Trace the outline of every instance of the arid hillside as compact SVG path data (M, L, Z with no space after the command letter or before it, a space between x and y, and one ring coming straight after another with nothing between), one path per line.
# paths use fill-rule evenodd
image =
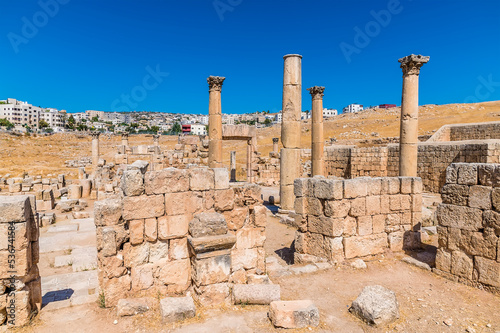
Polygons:
M91 137L83 134L56 134L48 136L16 136L5 134L0 134L0 176L9 173L13 176L18 176L25 172L35 175L57 174L64 173L71 178L77 176L77 169L65 167L65 161L91 156ZM399 122L400 108L394 108L387 110L380 109L372 111L364 111L357 114L345 114L326 120L324 128L325 139L336 138L338 144L360 144L361 140L392 137L399 137ZM431 135L444 124L486 122L500 120L500 101L472 104L424 105L419 108L419 135ZM272 150L272 137L280 137L280 125L267 128L258 129L258 150L264 157ZM117 147L120 143L120 136L102 135L100 141L100 147L102 158L112 162ZM225 164L229 165L229 151L236 150L238 163L241 167L245 161L246 151L245 142L236 141L228 141L223 143ZM310 126L310 120L304 122L302 128L302 148L309 148L311 141ZM131 135L128 142L131 146L142 144L152 144L152 137L145 135ZM177 136L162 136L160 142L162 149L172 149L177 142Z

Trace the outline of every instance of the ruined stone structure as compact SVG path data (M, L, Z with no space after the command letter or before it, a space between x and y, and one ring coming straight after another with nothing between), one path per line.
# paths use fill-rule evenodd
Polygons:
M293 186L293 181L300 176L300 154L301 114L302 110L301 105L302 100L301 95L302 86L301 65L302 56L293 54L284 56L283 98L281 134L281 139L283 146L280 156L280 188L281 208L284 212L293 210L294 201Z
M93 131L95 132L91 132L92 140L92 165L94 172L95 173L99 160L99 137L101 133L98 131Z
M300 178L295 180L295 214L292 215L298 228L295 240L295 257L297 262L314 261L316 257L327 259L331 262L341 262L345 259L350 259L383 253L387 249L398 251L418 247L420 243L418 232L413 232L419 225L421 219L422 199L422 182L420 178L412 177L394 177L372 178L364 177L350 180L333 180L321 178Z
M427 142L459 141L476 140L483 140L500 139L500 122L487 122L485 123L454 124L442 126Z
M39 228L36 213L34 196L1 196L0 201L0 235L1 239L0 246L0 280L2 302L0 302L0 326L21 326L27 324L34 313L40 310L42 302L41 285L41 280L37 265L39 258Z
M311 160L312 164L312 170L311 175L315 176L319 175L324 176L324 148L323 125L323 105L324 87L316 86L308 89L312 97L312 129L311 133L312 137L312 148L311 146L312 154Z
M160 170L166 167L167 161L164 154L161 150L159 143L159 135L153 135L153 145L147 145L129 146L128 141L128 134L124 133L121 136L122 141L115 156L115 164L119 165L123 165L130 164L138 160L143 160L148 161L152 170Z
M429 61L429 56L413 55L413 54L397 60L401 63L403 74L403 84L401 110L400 141L400 145L399 176L407 176L416 177L417 173L418 136L418 80L421 66Z
M439 245L436 257L436 267L435 272L452 280L487 289L500 294L500 187L500 164L454 163L447 168L446 183L442 189L442 201L437 210Z
M254 179L254 175L256 170L255 166L255 162L257 161L259 154L257 151L257 145L256 132L255 127L250 126L246 125L222 125L222 140L241 140L246 141L247 145L247 155L246 162L247 182L252 183Z
M207 79L209 86L209 141L209 162L208 160L209 167L214 168L222 167L222 124L221 101L221 91L223 83L225 79L224 77L215 76L211 76Z
M185 169L168 168L158 171L147 171L133 168L122 172L121 187L124 197L117 195L95 203L95 221L97 228L99 271L100 284L110 305L115 305L118 299L146 293L157 298L158 294L181 294L193 286L197 299L204 304L210 301L217 302L227 302L229 295L228 283L246 283L247 274L265 273L265 255L263 246L265 241L266 209L261 203L260 189L257 185L230 186L228 170L219 168L197 168ZM199 213L213 213L208 216Z
M174 146L174 150L165 152L167 163L169 167L184 168L191 164L206 165L208 164L209 146L209 141L207 137L188 135L179 135L178 139L178 143Z

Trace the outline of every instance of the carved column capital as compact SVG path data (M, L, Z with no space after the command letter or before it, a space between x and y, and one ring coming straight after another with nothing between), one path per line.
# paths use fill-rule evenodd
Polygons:
M221 91L222 85L225 79L225 77L215 76L209 76L207 79L207 81L209 85L209 91Z
M102 132L96 131L92 131L91 133L92 139L99 139L99 137L101 133Z
M127 132L122 132L121 135L122 139L127 139L129 137L129 133Z
M315 86L307 89L310 93L313 99L322 99L324 95L324 93L325 87L317 86Z
M416 55L412 54L410 55L399 59L398 62L401 63L400 67L401 67L403 71L403 75L419 75L420 69L423 65L429 61L430 57L428 56Z
M160 135L158 134L154 134L153 137L154 140L158 140L160 137Z
M272 138L273 143L275 144L279 143L279 138Z

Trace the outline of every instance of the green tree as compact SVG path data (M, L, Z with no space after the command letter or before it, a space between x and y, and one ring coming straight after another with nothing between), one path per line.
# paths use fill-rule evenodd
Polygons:
M177 121L173 126L172 128L172 132L175 134L177 134L181 132L182 130L182 129L179 123Z
M6 119L0 119L0 126L4 126L9 130L15 126L8 120Z
M76 122L73 116L74 115L70 115L70 117L68 119L67 127L71 129L74 129L75 127Z
M266 118L264 122L264 123L266 126L272 123L272 121L268 118Z
M92 116L91 122L98 122L99 121L99 117L98 116L94 116L93 118Z
M41 129L48 128L49 126L49 124L43 119L42 118L39 122L39 128Z
M150 132L151 131L155 133L159 132L160 128L157 126L153 126L150 128Z

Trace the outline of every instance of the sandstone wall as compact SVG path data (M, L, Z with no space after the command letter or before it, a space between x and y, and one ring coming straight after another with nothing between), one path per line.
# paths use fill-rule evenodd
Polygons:
M485 123L474 123L466 124L446 125L440 128L429 140L429 142L450 141L480 140L496 139L500 139L500 122L489 122Z
M198 281L199 273L194 276L190 257L196 255L188 250L188 229L191 221L200 218L199 213L214 212L220 213L227 224L228 234L236 236L236 242L224 260L219 260L217 265L208 267L216 270L213 276L217 283L227 282L246 283L247 274L265 273L265 254L263 246L265 241L266 209L261 203L261 195L259 186L252 185L230 187L227 169L192 168L187 169L168 168L158 171L148 171L137 169L130 169L123 171L120 188L122 193L95 203L95 221L97 228L97 238L100 286L106 296L106 304L113 305L121 298L146 294L155 297L160 293L164 295L183 294L193 285L192 281ZM221 271L229 274L225 281L219 281ZM209 285L215 281L204 281Z
M375 178L361 177L356 179L346 180L338 180L315 178L295 179L294 188L296 197L295 206L295 222L298 227L295 240L296 261L307 261L308 256L325 258L332 262L338 262L348 259L378 254L389 249L393 251L401 251L405 248L413 248L419 245L418 232L412 232L413 227L417 226L421 219L422 192L422 182L420 178L402 177L393 177Z
M484 287L498 293L500 293L500 164L475 164L457 163L447 167L446 182L442 189L442 199L443 203L439 205L437 211L439 242L439 246L436 257L436 272L448 278L471 285Z
M0 325L15 326L21 326L27 323L32 315L40 309L42 301L41 288L41 281L37 265L39 258L39 227L36 219L34 196L10 196L0 198Z

